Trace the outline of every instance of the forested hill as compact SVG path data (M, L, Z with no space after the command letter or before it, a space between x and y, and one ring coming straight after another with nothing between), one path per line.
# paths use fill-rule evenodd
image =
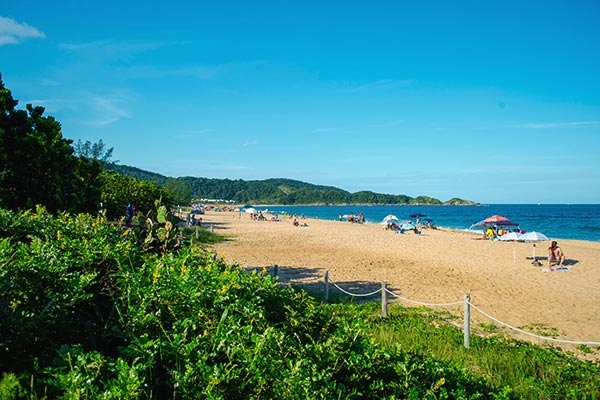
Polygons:
M369 191L363 191L352 193L335 187L316 185L296 180L279 178L245 181L240 179L236 180L193 177L186 177L172 178L133 167L107 163L104 168L139 179L153 181L162 186L169 185L179 185L189 188L191 197L195 199L213 199L232 200L236 203L297 205L316 204L369 204L392 205L471 205L478 204L471 201L455 198L443 202L437 199L425 196L412 197L404 195L396 195L376 193Z

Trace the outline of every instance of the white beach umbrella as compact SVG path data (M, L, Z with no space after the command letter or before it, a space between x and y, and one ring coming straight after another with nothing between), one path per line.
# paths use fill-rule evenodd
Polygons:
M503 235L499 237L499 240L504 241L513 241L522 240L522 236L519 233L515 232L510 232L508 233Z
M394 215L390 214L383 218L382 224L388 224L392 222L392 221L396 221L399 219Z
M546 235L540 232L532 231L531 232L527 232L521 236L521 239L525 241L537 242L538 241L545 241L550 240Z
M521 235L521 240L523 240L527 242L534 242L533 245L533 264L538 264L535 250L536 246L535 242L541 241L545 241L550 240L545 234L539 232L533 231L529 232L524 233L526 234Z
M255 208L249 207L251 208L246 208L245 211L247 213L255 213L257 212Z

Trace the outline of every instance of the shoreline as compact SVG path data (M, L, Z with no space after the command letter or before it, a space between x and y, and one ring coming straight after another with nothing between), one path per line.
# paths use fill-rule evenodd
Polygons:
M465 294L470 294L472 303L486 313L511 326L558 339L580 342L600 342L600 243L577 240L561 240L559 244L565 252L571 271L542 272L546 262L546 242L533 243L472 240L475 235L469 232L447 229L423 229L420 235L412 233L397 234L378 224L361 224L309 218L301 221L308 223L308 227L295 227L288 219L277 222L251 220L249 214L234 212L207 212L203 219L205 227L212 223L215 232L226 235L230 240L211 246L226 262L237 264L246 268L277 265L281 283L306 281L321 282L326 271L332 280L345 287L374 287L386 281L395 294L411 300L428 303L446 303L462 300ZM550 341L535 339L511 330L510 336L538 344L557 346ZM494 323L480 313L472 311L472 325ZM534 254L543 264L542 268L531 266ZM452 308L454 314L461 313L462 306ZM560 347L577 348L561 342Z
M472 228L472 225L493 214L503 215L518 222L521 230L541 232L552 238L583 240L594 242L600 242L600 206L558 206L516 205L504 206L493 205L489 207L452 206L434 207L408 206L404 207L386 206L370 206L366 207L354 206L263 206L255 206L258 211L267 209L272 213L280 214L284 212L290 215L304 216L326 220L339 220L339 215L356 214L364 213L365 222L377 224L381 222L387 214L393 214L399 217L399 221L414 220L408 216L417 213L424 213L438 227L460 230Z

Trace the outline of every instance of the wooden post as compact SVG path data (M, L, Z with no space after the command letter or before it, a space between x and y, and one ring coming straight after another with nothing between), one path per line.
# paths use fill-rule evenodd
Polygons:
M388 316L388 311L387 290L387 283L382 281L381 286L381 301L382 313L382 317L385 318Z
M470 294L466 293L464 297L464 347L466 348L470 348Z
M328 275L328 271L326 271L324 277L324 301L327 302L329 297L329 292Z
M273 267L273 276L276 277L278 276L278 266L276 263Z

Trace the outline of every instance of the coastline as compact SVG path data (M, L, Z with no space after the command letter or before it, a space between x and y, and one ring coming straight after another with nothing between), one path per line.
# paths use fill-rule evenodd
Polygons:
M549 334L554 338L579 342L600 342L600 243L577 240L563 240L559 242L566 255L570 271L541 272L545 265L547 242L532 243L473 240L476 235L465 231L446 229L423 229L421 236L413 233L397 234L378 224L361 224L308 218L300 221L307 227L294 227L289 219L276 222L251 220L249 214L234 212L208 212L203 219L205 226L211 225L216 232L232 239L211 247L226 261L248 268L278 265L279 278L282 283L322 282L326 271L331 280L345 287L354 287L353 292L365 292L386 282L391 290L399 296L416 301L430 303L446 303L461 300L466 293L470 294L472 303L486 313L511 326L542 335ZM544 345L553 343L511 331L510 336ZM472 312L472 325L494 323L481 313ZM543 267L532 266L533 250L538 259L544 263ZM462 306L456 306L446 310L456 314L461 314Z
M452 229L468 229L474 224L494 214L499 214L519 223L520 229L527 231L534 231L541 232L551 238L586 240L600 243L600 205L536 205L502 204L504 205L468 206L383 206L371 205L366 207L358 206L256 206L256 210L265 210L282 215L282 211L292 215L304 215L308 217L329 220L338 220L340 215L364 213L365 223L380 223L388 214L393 214L401 221L413 219L409 216L416 213L425 214L436 226Z

